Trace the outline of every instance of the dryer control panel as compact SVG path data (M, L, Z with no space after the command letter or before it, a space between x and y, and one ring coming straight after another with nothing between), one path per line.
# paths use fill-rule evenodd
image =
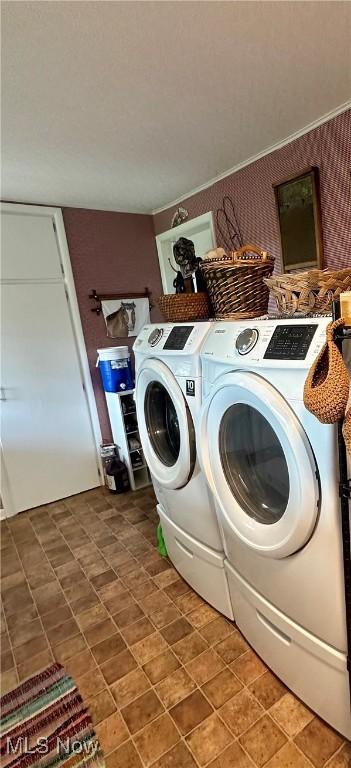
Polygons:
M313 338L317 329L317 324L305 324L301 325L297 324L291 325L280 325L275 328L263 357L265 359L288 360L304 360L307 354Z

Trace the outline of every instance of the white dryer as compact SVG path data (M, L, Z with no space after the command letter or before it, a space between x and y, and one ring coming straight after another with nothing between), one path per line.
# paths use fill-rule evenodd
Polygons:
M328 317L313 317L298 320L272 319L234 323L217 323L205 340L202 351L203 391L204 399L200 422L201 465L216 499L217 512L223 534L229 585L236 622L251 645L280 678L317 713L347 737L351 737L350 704L346 656L347 648L341 527L338 488L336 429L334 425L323 425L304 408L303 387L309 367L324 343Z
M204 599L229 618L233 617L224 562L224 551L212 495L209 491L198 462L196 438L196 423L201 405L202 393L200 348L211 326L209 322L148 325L143 328L134 345L136 368L136 406L140 436L144 453L151 475L158 502L158 511L169 556L176 568L184 578Z

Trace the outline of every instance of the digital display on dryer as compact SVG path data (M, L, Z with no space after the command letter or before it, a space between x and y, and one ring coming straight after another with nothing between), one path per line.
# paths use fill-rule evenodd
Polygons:
M276 327L274 331L264 355L264 359L301 360L305 359L314 335L317 328L317 324L309 324L297 325L280 325Z
M163 349L174 350L183 350L188 339L194 327L195 326L175 326L170 333L164 345Z

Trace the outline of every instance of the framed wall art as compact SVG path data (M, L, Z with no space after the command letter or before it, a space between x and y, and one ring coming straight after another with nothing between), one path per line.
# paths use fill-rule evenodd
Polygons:
M309 167L299 174L280 181L273 185L276 202L279 223L283 268L285 272L299 269L323 268L323 253L319 182L319 172L317 167Z

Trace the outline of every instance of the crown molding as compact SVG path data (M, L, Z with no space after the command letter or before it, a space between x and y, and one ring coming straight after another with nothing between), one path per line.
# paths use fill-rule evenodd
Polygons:
M327 113L321 117L295 132L284 139L275 143L258 153L252 156L222 173L214 177L210 180L184 194L180 197L158 208L151 211L152 216L158 214L183 202L194 195L209 188L218 182L267 155L283 147L307 133L341 114L351 108L351 100Z

